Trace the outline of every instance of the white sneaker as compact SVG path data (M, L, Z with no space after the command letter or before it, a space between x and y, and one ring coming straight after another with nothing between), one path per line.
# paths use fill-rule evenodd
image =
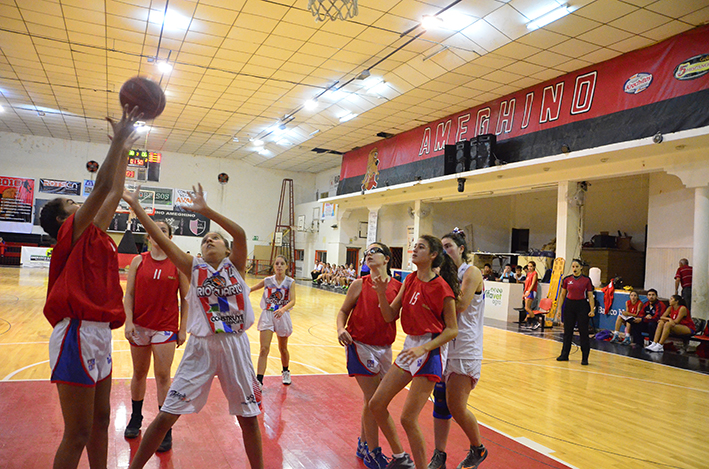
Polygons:
M664 352L664 345L659 343L655 343L655 347L652 350L652 351L657 352Z
M282 374L282 383L285 385L289 385L292 383L290 371L283 371Z
M654 342L650 342L650 344L644 347L644 348L648 350L652 350L652 347L653 349L656 343L653 341Z

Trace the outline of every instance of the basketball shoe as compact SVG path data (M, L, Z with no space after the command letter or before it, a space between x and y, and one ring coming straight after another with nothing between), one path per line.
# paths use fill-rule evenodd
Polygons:
M368 454L364 457L363 462L366 467L370 469L386 469L390 459L383 455L380 447L378 447L368 452Z
M386 469L415 469L415 464L408 454L404 453L403 457L397 458L392 458L386 467Z
M488 452L484 445L479 446L481 447L473 448L471 447L466 457L457 467L457 469L475 469L487 458Z
M358 458L363 459L367 456L368 452L367 443L363 443L359 437L357 446L356 455Z
M283 371L282 374L282 383L285 385L289 385L292 383L290 371Z
M447 454L444 452L437 450L439 449L434 449L433 455L428 466L428 469L446 469L446 464Z

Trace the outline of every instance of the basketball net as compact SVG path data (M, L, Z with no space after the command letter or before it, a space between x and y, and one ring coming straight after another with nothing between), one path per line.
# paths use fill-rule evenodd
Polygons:
M308 9L314 16L316 22L325 21L329 19L334 21L338 19L343 20L343 21L357 16L358 12L357 0L309 0Z

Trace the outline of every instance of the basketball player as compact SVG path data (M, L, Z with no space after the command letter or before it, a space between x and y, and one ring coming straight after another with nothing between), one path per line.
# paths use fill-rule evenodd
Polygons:
M372 278L379 278L386 283L385 297L388 303L395 299L402 285L398 280L391 278L389 264L392 255L389 247L382 243L372 243L365 252L365 260L372 273L354 281L347 292L346 298L337 316L338 339L341 345L346 346L348 374L356 378L358 384L362 391L364 399L361 421L361 430L356 453L357 457L363 459L365 466L371 469L385 468L388 462L381 452L377 423L369 408L368 403L385 375L391 366L392 358L391 346L396 336L396 320L387 322L380 309L378 296L372 287Z
M137 107L130 111L126 105L119 123L108 119L114 134L106 158L97 175L94 189L81 206L69 199L60 197L46 203L40 215L40 224L49 235L57 240L50 264L48 287L44 314L54 329L49 340L50 365L52 369L51 379L57 386L64 424L63 437L54 459L54 468L77 468L84 447L87 447L90 468L106 468L107 455L112 363L111 358L111 330L120 327L125 320L115 244L106 232L120 199L126 172L128 150L134 142L134 123L141 118Z
M260 304L262 311L257 328L260 332L260 351L257 368L257 380L263 386L263 377L267 368L268 357L273 334L276 333L282 366L282 383L289 386L292 382L289 369L289 352L287 346L289 337L293 331L290 311L296 304L295 280L285 275L288 268L288 262L284 256L280 255L275 258L274 269L275 275L266 278L255 285L250 291L254 291L265 287Z
M403 285L393 302L389 303L386 294L387 281L380 278L373 279L373 284L378 296L380 307L386 321L393 322L401 314L401 326L407 334L403 350L398 356L393 366L386 374L369 403L370 409L393 450L393 458L388 467L392 469L403 468L426 467L426 455L425 442L418 423L418 416L433 390L434 384L442 379L445 360L445 344L457 336L456 308L455 303L459 290L456 266L444 252L441 242L438 238L425 234L415 243L411 260L417 267L417 271L407 276ZM402 411L401 422L407 435L414 461L404 451L387 408L392 399L411 381L411 386ZM440 276L433 271L440 267Z
M125 191L123 198L133 209L150 236L161 248L182 273L191 277L188 295L189 310L187 331L191 334L182 359L162 408L147 430L129 469L142 468L160 445L168 431L182 414L198 413L206 403L213 378L218 374L220 384L229 403L230 414L236 415L242 434L247 455L251 468L263 469L262 442L257 417L260 412L261 391L252 366L249 341L245 332L255 321L248 295L250 291L244 280L247 256L246 236L243 229L236 223L211 209L204 198L202 185L191 193L192 204L188 209L205 216L222 226L234 239L233 249L220 233L210 232L203 238L201 249L202 257L194 257L185 253L170 240L140 206L138 192Z
M538 279L538 275L536 271L536 263L533 261L529 261L527 268L527 275L524 284L524 291L523 295L524 307L527 314L527 324L533 329L538 329L541 325L539 321L534 318L536 318L532 309L532 305L537 295Z
M151 250L135 257L130 264L124 301L126 315L125 336L130 343L133 371L131 383L132 415L124 433L125 438L135 438L139 435L143 417L142 409L146 388L146 379L150 366L152 353L157 391L158 407L162 406L170 386L170 374L176 346L180 346L186 341L187 312L188 310L186 298L189 287L189 281L167 257L164 251L148 236ZM168 451L172 446L172 435L170 430L158 449L158 453ZM172 239L172 227L163 221L156 222L164 235ZM181 303L178 308L178 290Z
M456 468L475 469L486 458L488 453L482 442L480 431L476 418L467 408L467 403L470 393L476 386L480 377L482 357L484 304L484 289L482 272L478 268L467 263L469 253L464 232L456 229L441 238L443 248L458 268L458 278L461 283L461 292L457 304L458 336L448 344L447 357L443 381L435 384L434 392L434 438L436 448L427 469L445 469L447 440L450 428L451 415L469 438L470 448L466 457Z

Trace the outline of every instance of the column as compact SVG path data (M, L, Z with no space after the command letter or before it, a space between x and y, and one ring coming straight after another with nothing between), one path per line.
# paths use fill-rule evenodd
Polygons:
M577 182L567 181L558 182L557 209L556 248L556 256L566 259L564 273L570 272L571 261L575 258L580 257L582 241L583 231L582 205L570 202L579 190Z
M693 271L692 296L691 313L693 317L709 319L709 186L695 187L693 247L692 263Z
M425 234L434 235L433 230L433 217L431 215L431 205L423 203L419 200L416 200L414 204L413 215L414 213L414 240L418 240L420 236Z

